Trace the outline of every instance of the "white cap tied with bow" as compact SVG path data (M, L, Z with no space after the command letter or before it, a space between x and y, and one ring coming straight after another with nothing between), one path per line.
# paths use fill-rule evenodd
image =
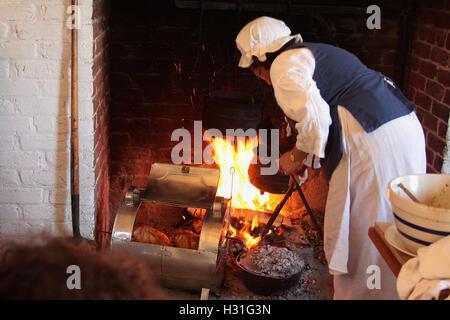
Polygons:
M266 53L276 52L288 42L295 38L302 42L301 34L291 35L291 30L287 27L283 21L273 18L264 16L256 19L250 22L242 28L236 38L236 43L237 47L241 53L241 57L238 66L244 68L249 67L253 61L253 56L257 57L259 61L263 62L267 60Z

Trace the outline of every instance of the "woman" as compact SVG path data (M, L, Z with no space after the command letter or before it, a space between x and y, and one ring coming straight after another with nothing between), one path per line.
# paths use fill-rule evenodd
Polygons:
M396 299L395 278L367 236L368 228L378 221L393 221L390 204L387 195L387 186L389 181L398 176L414 173L424 173L426 168L425 146L423 132L412 105L390 79L362 64L355 55L336 47L319 43L303 43L301 35L291 35L291 31L282 21L268 17L260 17L245 25L236 38L236 44L241 53L239 67L248 68L273 87L276 100L286 116L290 130L297 136L295 148L279 157L280 170L287 174L296 175L304 164L318 166L317 158L321 159L329 179L329 192L325 211L324 236L324 248L330 272L334 277L334 299ZM380 270L380 285L371 283L371 276L377 276L373 270Z

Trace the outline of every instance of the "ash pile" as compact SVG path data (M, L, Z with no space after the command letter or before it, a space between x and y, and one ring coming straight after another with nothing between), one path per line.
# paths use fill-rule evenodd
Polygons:
M271 231L257 248L250 250L254 253L249 256L248 263L253 271L265 275L282 278L290 276L300 270L300 276L297 281L292 287L265 295L257 294L248 288L243 281L242 270L236 263L236 257L246 250L243 242L230 238L230 242L223 286L213 291L209 299L262 300L327 300L332 299L333 293L332 277L329 273L323 249L323 241L305 211L300 219L287 219L277 227L272 227ZM231 219L231 225L238 228L242 222ZM257 236L263 226L252 231L252 236ZM323 215L319 212L314 212L321 222Z

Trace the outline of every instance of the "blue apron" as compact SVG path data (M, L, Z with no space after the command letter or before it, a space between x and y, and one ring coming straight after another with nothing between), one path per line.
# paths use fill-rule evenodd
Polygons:
M392 80L380 73L368 68L354 55L340 48L320 43L300 43L288 46L285 50L306 47L312 51L315 59L315 68L313 77L322 97L329 105L332 123L330 127L323 165L328 178L330 178L341 159L343 154L342 133L337 109L338 105L347 109L357 120L368 134L385 123L408 114L416 109L397 87ZM295 127L289 125L296 135Z

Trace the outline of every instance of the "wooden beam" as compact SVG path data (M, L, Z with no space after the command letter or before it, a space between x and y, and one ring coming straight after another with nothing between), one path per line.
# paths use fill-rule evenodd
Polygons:
M353 15L357 16L366 15L367 6L362 7L348 6L324 5L303 5L299 4L277 3L240 3L239 8L240 10L248 12L259 12L286 13L289 8L289 13L295 15L325 14L340 15ZM202 1L175 0L175 4L177 8L186 9L195 9L212 10L233 11L237 11L238 4L235 2ZM383 8L383 14L386 14L390 16L397 16L401 13L402 9Z

